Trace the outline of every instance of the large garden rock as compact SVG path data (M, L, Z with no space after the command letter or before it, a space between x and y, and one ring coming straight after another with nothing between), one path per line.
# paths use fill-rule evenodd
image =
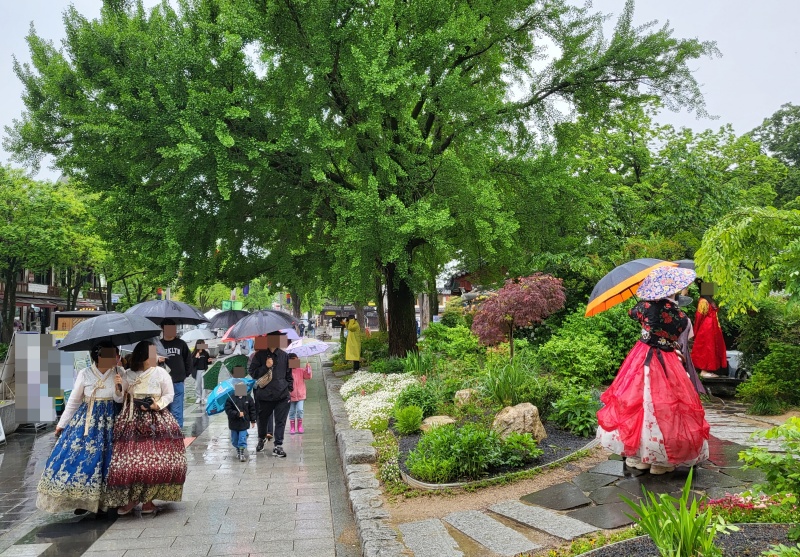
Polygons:
M437 427L443 425L454 424L456 423L454 419L448 416L430 416L424 420L420 428L423 432L427 432L434 427Z
M473 402L477 399L478 395L478 391L475 389L467 388L456 392L454 398L456 406L463 406Z
M538 441L545 439L547 434L540 419L537 407L529 403L522 403L515 406L503 408L496 416L492 425L493 429L504 439L508 437L512 432L523 433L529 433Z

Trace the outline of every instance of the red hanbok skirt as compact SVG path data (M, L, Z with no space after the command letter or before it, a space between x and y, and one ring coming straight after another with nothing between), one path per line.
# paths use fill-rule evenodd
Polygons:
M634 347L628 355L611 385L600 397L605 406L598 411L598 438L603 446L614 453L639 458L646 463L664 465L693 465L708 458L709 428L700 399L676 353L655 349L640 341ZM652 349L649 365L645 365L648 354Z
M717 314L719 310L710 305L705 315L699 312L696 314L694 343L691 354L692 361L696 369L712 372L725 369L727 365L726 347Z

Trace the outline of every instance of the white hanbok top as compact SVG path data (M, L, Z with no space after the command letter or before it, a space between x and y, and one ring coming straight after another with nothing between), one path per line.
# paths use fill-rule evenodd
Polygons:
M165 408L174 400L174 387L169 373L161 367L152 367L144 371L134 371L127 369L122 373L122 380L123 394L114 390L114 398L115 402L123 403L125 393L136 399L151 395L160 410Z
M59 421L57 427L62 429L66 427L76 412L84 401L96 400L111 400L114 395L114 376L117 371L122 372L122 368L111 368L103 373L93 363L90 367L85 368L78 372L73 389Z

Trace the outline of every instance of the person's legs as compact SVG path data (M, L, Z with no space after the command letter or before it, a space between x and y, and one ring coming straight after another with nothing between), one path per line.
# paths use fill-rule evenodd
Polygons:
M266 437L268 440L273 438L274 428L274 418L273 413L270 413L267 423L267 433Z
M297 402L294 401L290 401L289 412L290 434L295 434L295 417L296 412Z
M359 370L360 368L360 361L358 360L354 360L353 363L353 371L355 372Z
M174 398L172 402L168 407L175 418L179 426L182 428L184 424L184 407L185 385L183 382L178 383L174 383Z
M196 401L200 404L204 402L204 391L203 386L204 381L203 377L206 370L196 370Z
M277 402L274 408L275 432L273 455L281 457L285 457L286 455L282 448L284 437L286 422L289 410L289 399Z
M237 431L231 430L230 432L231 442L234 448L238 448L239 432Z
M296 405L296 411L295 415L297 420L297 432L301 434L304 433L303 423L304 407L304 400L300 400L295 403Z
M272 402L262 401L258 401L257 408L258 413L257 418L258 433L259 441L257 447L257 451L263 450L264 445L266 441L268 433L268 429L272 416L274 406Z
M243 430L238 432L237 433L237 444L238 448L243 449L247 449L247 444L248 430Z

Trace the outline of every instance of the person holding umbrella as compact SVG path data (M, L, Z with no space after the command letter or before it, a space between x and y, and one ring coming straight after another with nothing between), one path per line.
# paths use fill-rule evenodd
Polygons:
M273 455L280 458L285 458L286 454L282 446L284 438L285 427L290 405L290 394L293 390L293 376L291 366L299 368L299 361L296 356L281 349L281 338L285 333L275 331L255 338L256 352L248 368L249 375L256 380L255 394L258 416L257 422L259 439L256 450L263 451L267 438L269 418L274 414L274 442Z
M38 494L36 504L39 509L51 513L74 511L76 515L105 510L103 502L107 475L112 456L112 436L115 413L113 394L116 375L124 371L117 367L119 352L110 341L97 343L90 351L91 365L79 371L71 394L55 430L56 442L46 463L42 477L37 487Z
M177 337L177 326L175 321L171 319L163 319L161 323L163 333L162 344L167 351L166 364L169 368L169 374L173 382L174 398L169 407L179 426L183 427L185 387L184 383L187 376L192 375L193 369L192 353L186 342Z
M131 369L116 377L114 399L123 403L123 408L114 425L114 448L107 477L106 498L108 506L118 507L118 515L129 514L135 506L142 502L141 514L152 514L157 510L152 500L181 501L187 469L184 441L181 429L174 417L167 409L174 397L173 379L163 368L157 366L157 353L155 345L147 340L137 343L131 356Z
M677 465L692 466L708 458L709 425L706 421L702 404L682 364L683 355L678 350L680 336L689 325L688 317L679 308L675 296L692 282L696 276L693 270L667 266L661 266L651 271L638 287L636 294L641 301L628 313L642 325L641 336L626 358L612 384L600 397L605 406L597 412L598 424L597 438L603 446L614 453L626 456L626 466L642 470L649 469L651 474L671 473Z

